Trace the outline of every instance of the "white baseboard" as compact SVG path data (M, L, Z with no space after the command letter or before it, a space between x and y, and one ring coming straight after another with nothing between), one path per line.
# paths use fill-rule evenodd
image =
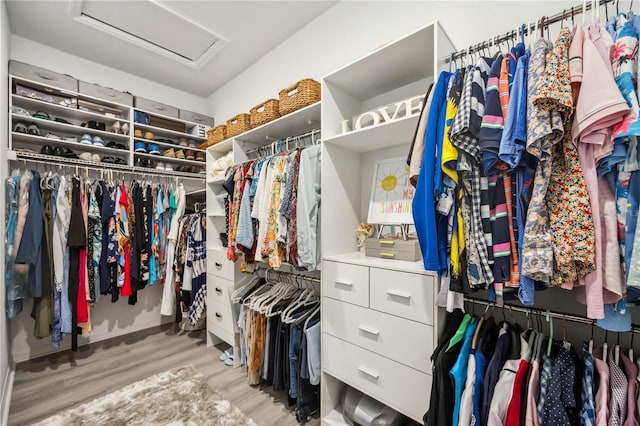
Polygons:
M15 363L11 363L8 369L2 384L1 395L0 404L1 412L0 410L1 420L0 424L7 425L8 423L9 412L14 379L15 375Z

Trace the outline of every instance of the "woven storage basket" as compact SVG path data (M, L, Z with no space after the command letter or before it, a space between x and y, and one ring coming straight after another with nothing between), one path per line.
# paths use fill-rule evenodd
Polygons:
M250 115L246 113L241 113L230 119L226 121L227 129L227 138L235 136L251 129L250 122Z
M319 101L321 98L321 84L312 79L303 79L291 86L284 89L279 92L279 111L281 116L285 115Z
M219 125L214 127L207 130L207 141L201 144L200 148L205 149L210 146L214 145L226 139L227 137L227 127L224 123L223 125Z
M279 108L279 101L276 99L270 99L250 109L250 122L251 128L257 127L274 120L280 117Z

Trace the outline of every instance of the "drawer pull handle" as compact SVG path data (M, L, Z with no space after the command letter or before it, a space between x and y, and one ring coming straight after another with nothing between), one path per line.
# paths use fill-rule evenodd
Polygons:
M221 289L217 287L216 286L215 290L217 293L222 294L222 289Z
M223 265L219 262L215 262L215 266L218 268L221 268L222 266Z
M377 330L364 326L358 326L359 330L372 335L378 336L381 333Z
M391 290L387 290L386 294L387 293L390 296L398 297L400 298L409 299L411 298L411 294L397 291Z
M380 240L380 245L383 246L393 246L395 245L395 241L393 240Z
M353 286L353 283L348 281L339 280L335 280L335 283L338 285L346 286L351 287Z
M216 311L215 316L220 319L223 317L218 313Z
M372 371L364 367L358 367L358 369L360 372L377 380L379 377L378 373Z
M381 258L394 259L396 254L392 252L380 252L380 254Z

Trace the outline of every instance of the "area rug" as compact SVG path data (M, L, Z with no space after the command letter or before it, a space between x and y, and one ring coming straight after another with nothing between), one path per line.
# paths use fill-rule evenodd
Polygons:
M210 388L193 366L186 366L161 373L126 386L121 389L39 422L37 426L124 425L169 425L173 426L186 425L255 426L254 422L228 401L223 399Z

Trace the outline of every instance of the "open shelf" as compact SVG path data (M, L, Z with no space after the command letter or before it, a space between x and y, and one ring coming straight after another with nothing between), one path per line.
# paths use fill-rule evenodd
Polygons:
M117 134L112 132L98 130L82 127L76 125L57 122L53 120L50 120L24 116L17 114L12 114L12 126L19 122L22 122L28 125L31 124L35 124L40 129L41 133L49 132L54 133L58 132L60 133L70 135L78 136L78 140L83 134L88 134L92 136L99 136L104 140L105 144L112 140L119 142L128 142L130 138L128 135Z
M221 142L207 148L208 151L225 154L229 152L233 149L233 139L228 139L226 140Z
M150 140L142 138L135 138L134 143L139 141L148 144L155 144L161 147L165 147L169 148L180 149L184 151L189 150L196 152L205 152L207 151L197 148L192 148L178 145L178 142L174 143L168 143L154 140Z
M114 155L120 157L126 156L128 159L129 150L121 150L113 148L96 145L83 144L79 142L75 142L50 138L15 132L12 132L12 139L14 143L19 143L23 148L27 147L37 152L45 145L66 147L72 150L77 154L84 152L88 152L97 153L103 155ZM52 158L61 158L55 156Z
M158 127L152 126L134 122L134 128L139 129L145 131L149 131L153 133L157 138L157 136L169 138L175 137L182 138L191 139L202 142L206 140L206 137L201 137L196 135L192 135L187 133L175 131Z
M204 161L189 160L163 156L164 155L158 155L143 153L134 152L134 155L146 158L150 158L157 161L185 164L197 166L204 168L206 164Z
M390 122L357 130L323 139L323 143L328 143L344 147L356 152L362 153L395 146L404 145L410 142L414 135L418 120L418 116L412 116Z
M104 122L112 123L119 121L128 122L128 118L124 112L123 113L125 116L121 118L112 117L107 115L85 111L39 100L26 97L15 94L12 94L12 105L21 107L28 110L33 113L39 111L45 111L51 115L62 117L66 119L73 119L82 121L93 120L106 121Z

